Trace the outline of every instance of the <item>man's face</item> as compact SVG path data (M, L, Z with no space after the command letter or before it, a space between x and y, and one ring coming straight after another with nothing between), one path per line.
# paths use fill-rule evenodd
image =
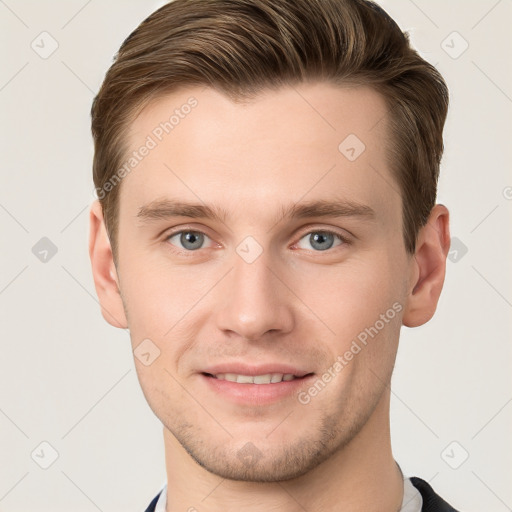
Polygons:
M195 460L213 473L233 479L276 481L304 474L354 439L372 420L385 428L385 404L401 326L401 311L409 291L410 259L405 250L402 234L402 202L385 153L388 142L387 111L383 97L368 88L342 88L322 83L265 92L249 103L234 103L208 87L182 90L151 103L133 123L128 140L132 152L145 145L151 148L123 181L120 198L118 279L134 350L145 340L152 353L161 353L149 366L135 360L142 389L155 414ZM208 206L223 218L211 218L198 208L182 212L150 214L164 202ZM257 376L259 383L232 382L238 375ZM167 132L161 127L178 108L179 112ZM302 377L279 382L262 383L281 379L278 374L292 374ZM328 215L328 205L336 204L339 216ZM198 102L191 108L182 108L192 96Z

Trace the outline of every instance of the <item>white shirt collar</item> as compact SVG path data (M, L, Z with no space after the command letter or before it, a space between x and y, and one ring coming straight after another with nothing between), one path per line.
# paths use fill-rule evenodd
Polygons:
M166 512L167 494L167 483L165 483L162 488L159 498L155 507L155 512Z

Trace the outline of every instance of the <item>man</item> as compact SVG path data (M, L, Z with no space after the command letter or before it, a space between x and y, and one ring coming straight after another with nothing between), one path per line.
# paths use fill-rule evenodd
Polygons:
M382 9L371 2L354 0L176 0L153 13L125 40L91 108L95 146L94 178L98 199L90 209L90 258L104 318L115 327L129 328L138 377L147 401L163 425L167 483L146 510L253 511L454 511L422 478L406 478L392 456L389 427L390 384L401 326L421 326L433 316L442 289L450 240L448 209L435 202L449 94L441 75L409 46L408 39Z

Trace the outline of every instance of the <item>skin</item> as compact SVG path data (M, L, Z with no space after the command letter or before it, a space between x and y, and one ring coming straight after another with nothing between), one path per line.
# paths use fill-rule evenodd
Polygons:
M133 122L128 138L130 148L137 149L156 126L193 96L199 103L121 182L119 221L119 262L115 267L98 200L90 209L90 254L94 279L104 318L115 327L129 328L133 350L148 337L161 353L148 367L135 358L138 377L147 401L163 425L168 486L167 512L195 508L202 511L275 510L397 511L401 506L404 482L392 455L389 428L390 381L402 326L421 326L433 316L443 284L450 240L448 209L436 204L425 227L420 230L415 255L406 253L402 233L402 202L386 156L388 134L386 102L377 92L365 87L347 88L320 82L262 92L248 103L235 103L213 89L190 87L153 101ZM236 404L209 388L200 372L209 365L234 360L252 363L282 362L303 368L320 378L360 333L377 322L397 302L401 309L308 404L299 403L295 392L271 404ZM136 216L142 206L163 198L218 206L227 212L224 221L179 217L144 222ZM374 216L283 218L282 207L316 200L356 202L373 208ZM367 148L355 161L349 161L337 148L349 134L356 134ZM247 236L252 236L262 248L261 256L249 264L235 250ZM173 234L180 229L205 233L192 250ZM329 237L320 251L311 235L331 230L346 238ZM257 455L250 463L237 454L248 442Z

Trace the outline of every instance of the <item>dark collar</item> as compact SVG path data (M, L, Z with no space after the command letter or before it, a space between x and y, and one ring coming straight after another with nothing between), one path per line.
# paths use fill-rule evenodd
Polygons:
M417 477L410 477L410 479L415 488L420 492L423 500L422 512L459 512L440 497L440 496L436 494L432 487L425 481Z
M151 502L147 508L145 512L154 512L158 501L159 495L160 497L161 491Z

